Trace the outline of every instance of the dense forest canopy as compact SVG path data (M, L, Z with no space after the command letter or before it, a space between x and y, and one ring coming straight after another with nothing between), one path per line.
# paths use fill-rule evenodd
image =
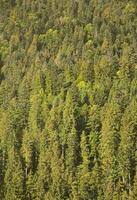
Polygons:
M137 0L0 0L0 200L137 200L137 195Z

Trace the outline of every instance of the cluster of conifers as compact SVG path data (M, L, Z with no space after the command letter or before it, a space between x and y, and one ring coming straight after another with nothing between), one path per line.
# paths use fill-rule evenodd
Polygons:
M137 74L137 0L131 0L51 0L0 0L0 200L135 200L137 196Z

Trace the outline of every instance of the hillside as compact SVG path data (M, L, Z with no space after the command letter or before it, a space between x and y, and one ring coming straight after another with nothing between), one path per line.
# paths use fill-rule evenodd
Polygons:
M137 200L137 195L137 0L0 0L0 200Z

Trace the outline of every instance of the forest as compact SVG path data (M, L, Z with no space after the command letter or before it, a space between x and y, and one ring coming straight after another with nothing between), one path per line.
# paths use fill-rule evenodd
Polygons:
M137 0L0 0L0 200L137 200Z

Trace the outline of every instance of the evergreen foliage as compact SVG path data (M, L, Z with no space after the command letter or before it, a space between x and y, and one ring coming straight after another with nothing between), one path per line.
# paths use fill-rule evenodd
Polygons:
M33 0L0 0L0 200L137 200L137 195L137 0Z

